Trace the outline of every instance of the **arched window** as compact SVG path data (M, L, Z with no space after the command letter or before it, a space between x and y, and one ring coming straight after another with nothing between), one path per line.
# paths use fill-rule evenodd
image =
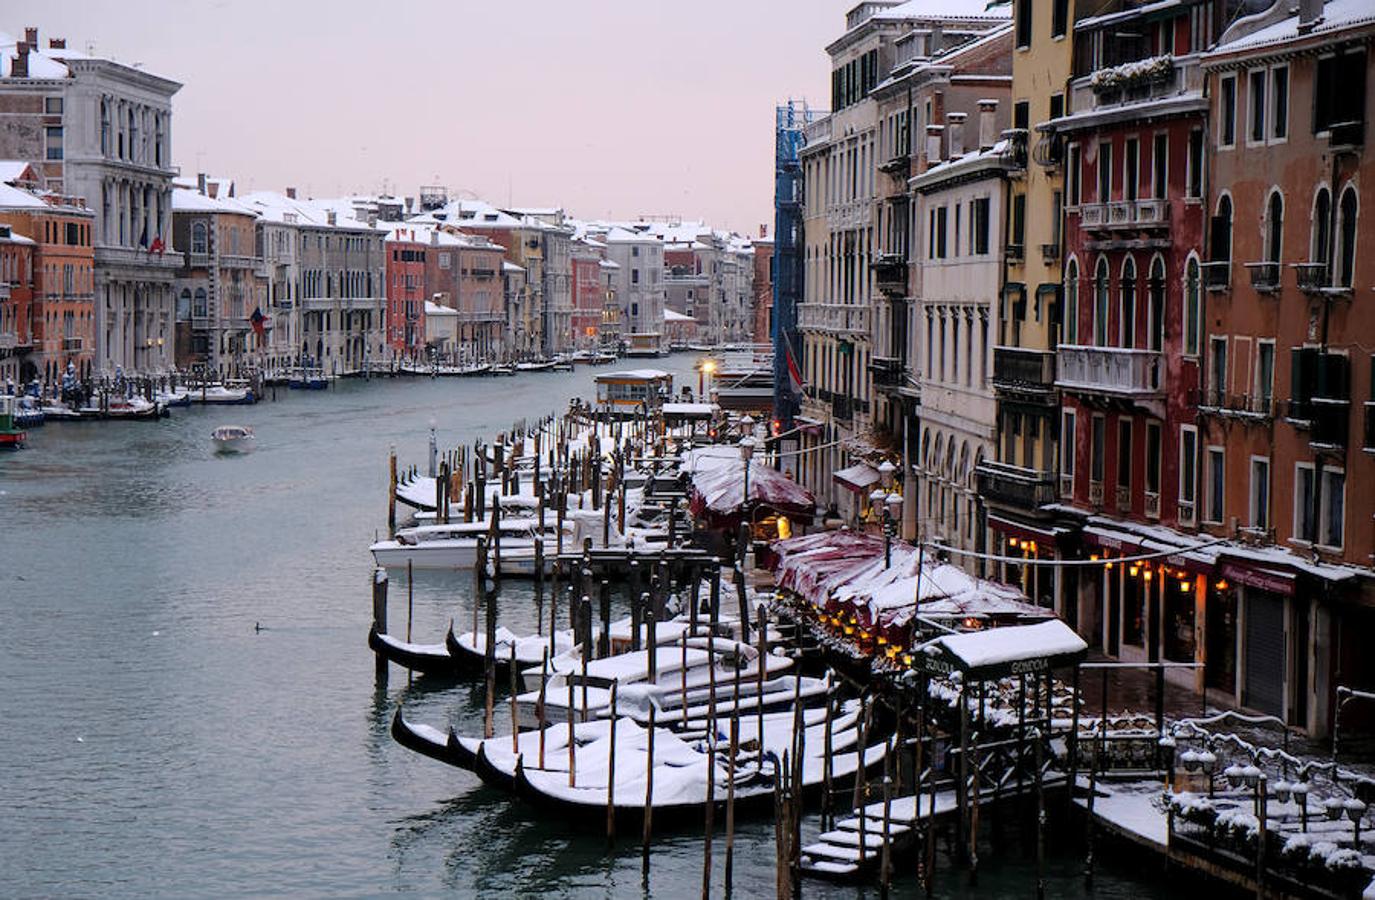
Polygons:
M1315 197L1311 227L1311 241L1309 262L1327 264L1330 259L1331 235L1330 231L1331 213L1331 197L1327 187L1322 187Z
M189 289L184 288L179 295L176 314L177 320L184 321L190 317L191 311L192 295Z
M1136 330L1136 304L1137 274L1134 259L1128 255L1123 264L1119 287L1120 291L1119 330L1119 346L1126 348L1135 348Z
M192 315L196 318L202 318L207 317L208 313L207 294L205 288L197 288L195 294Z
M1199 356L1202 330L1202 310L1199 279L1200 269L1197 257L1190 256L1187 263L1184 288L1185 298L1184 343L1184 354Z
M208 254L208 234L206 226L203 222L196 222L192 224L191 245L191 252L194 254Z
M1079 273L1077 259L1071 258L1068 262L1066 268L1065 297L1065 306L1063 326L1064 339L1067 344L1074 345L1078 343L1079 289Z
M1339 240L1338 255L1337 286L1350 288L1353 284L1358 206L1356 191L1349 185L1342 193L1339 206L1338 236Z
M1108 339L1109 287L1109 268L1106 258L1100 256L1096 265L1094 281L1094 341L1096 346L1106 346Z
M1148 349L1155 351L1163 350L1166 311L1165 270L1163 259L1157 254L1152 260L1148 278L1149 312Z
M1279 191L1272 191L1267 202L1265 228L1265 261L1274 264L1281 262L1283 230L1283 199Z

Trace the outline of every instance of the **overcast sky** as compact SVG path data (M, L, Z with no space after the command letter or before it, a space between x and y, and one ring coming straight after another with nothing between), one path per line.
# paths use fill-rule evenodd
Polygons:
M799 96L824 107L830 78L823 46L842 32L846 3L829 0L562 0L413 2L409 0L6 0L0 29L22 36L23 26L38 26L43 47L51 36L180 81L184 86L174 99L173 156L185 175L203 171L236 178L241 190L297 186L315 197L358 191L413 195L420 184L437 183L503 204L562 206L583 218L678 214L749 232L772 219L773 110L778 101Z

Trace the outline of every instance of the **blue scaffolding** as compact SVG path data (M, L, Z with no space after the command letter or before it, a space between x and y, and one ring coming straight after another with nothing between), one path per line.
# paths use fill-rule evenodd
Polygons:
M772 344L774 356L774 416L784 430L792 429L794 416L800 411L800 396L794 391L788 365L790 354L800 369L803 363L797 338L797 304L802 300L804 275L803 256L803 179L799 153L805 143L805 127L824 114L807 108L806 104L791 100L776 109L775 224Z

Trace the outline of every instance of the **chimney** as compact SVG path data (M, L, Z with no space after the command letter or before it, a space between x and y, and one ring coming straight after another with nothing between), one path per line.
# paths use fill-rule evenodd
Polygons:
M947 116L949 157L953 159L964 155L964 124L967 118L967 113L961 112L949 112Z
M926 148L926 169L929 169L941 163L942 159L941 151L943 126L930 123L927 127Z
M411 215L415 198L408 196L404 198L404 202L405 209L407 217Z
M367 223L370 228L375 228L378 220L377 211L371 210L367 214Z
M996 115L999 102L995 99L983 99L978 101L979 115L979 126L978 137L979 147L981 151L990 149L996 142L998 136L996 129Z
M438 238L439 231L437 228L431 230L430 235L430 242L432 246L438 246L439 243Z
M11 70L11 77L18 78L27 78L29 73L28 62L28 57L30 46L26 41L19 41L16 46L16 55L13 59Z
M197 192L203 195L206 194L207 186L207 176L203 173L198 173L197 178Z
M37 49L39 46L39 29L36 27L26 27L24 41L32 48Z
M296 187L288 187L285 189L286 197L293 200L296 199Z
M219 183L216 181L208 181L207 184L208 192L208 196L212 198L217 198L218 194Z
M335 226L337 222L336 210L331 209L327 211L327 224L330 226Z
M1323 21L1325 0L1299 0L1298 7L1299 16L1298 29L1300 34L1308 33L1317 25Z
M66 49L66 42L65 38L49 38L49 49Z

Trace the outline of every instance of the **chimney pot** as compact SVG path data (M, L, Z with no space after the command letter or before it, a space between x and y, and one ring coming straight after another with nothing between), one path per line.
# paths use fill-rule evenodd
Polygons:
M286 197L289 199L296 199L296 188L290 186L285 189Z
M1324 19L1324 6L1325 0L1299 0L1298 8L1299 16L1299 33L1307 33Z
M336 210L331 209L327 211L327 224L330 226L335 226L337 222Z
M999 103L996 99L984 99L979 101L979 130L978 135L979 147L981 151L991 149L997 140L996 121L996 115Z
M949 158L953 159L964 155L964 123L967 118L967 114L963 112L951 112L947 114Z
M207 188L207 176L203 173L197 173L197 191L202 195L206 194Z
M208 181L207 184L208 192L208 196L212 198L218 198L218 190L219 186L218 182Z
M28 63L29 45L26 41L19 41L16 46L16 55L13 59L11 67L11 77L18 78L27 78L29 71Z
M941 149L944 126L930 123L927 127L926 146L926 169L929 169L941 163L942 159Z
M49 49L66 49L66 38L49 38Z
M25 27L25 42L35 49L39 46L39 29L36 27Z

